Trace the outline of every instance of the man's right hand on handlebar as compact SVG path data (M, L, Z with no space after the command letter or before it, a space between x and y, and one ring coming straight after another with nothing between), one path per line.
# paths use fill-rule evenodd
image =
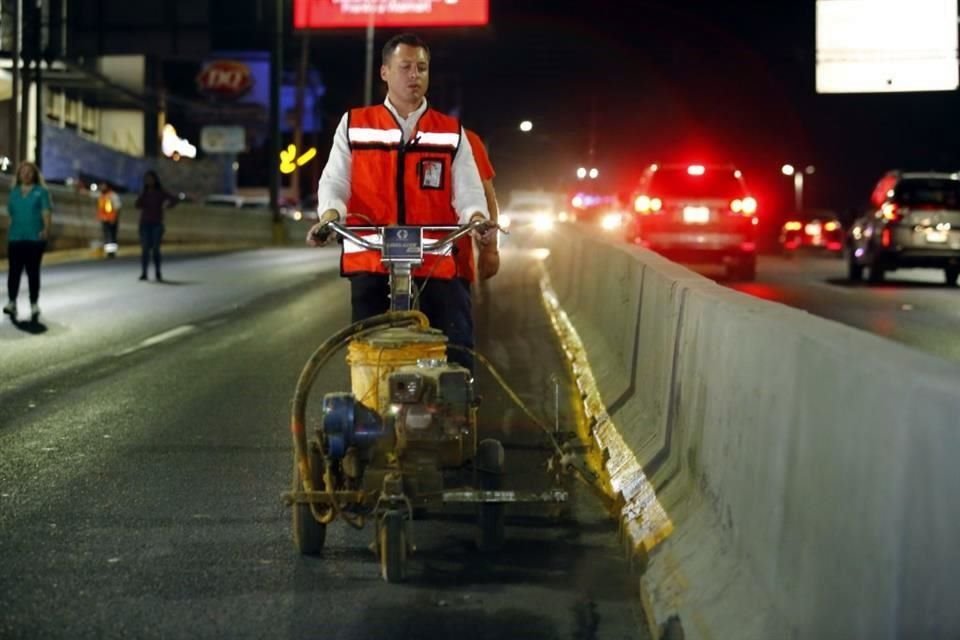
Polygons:
M335 209L329 209L320 216L319 222L312 226L308 232L306 238L306 243L310 246L323 246L329 243L334 234L330 231L327 225L340 219L340 213Z

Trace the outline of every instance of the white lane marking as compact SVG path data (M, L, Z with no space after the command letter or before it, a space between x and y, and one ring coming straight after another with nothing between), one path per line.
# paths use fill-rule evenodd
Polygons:
M125 356L140 350L145 349L195 331L197 327L193 325L183 325L151 337L146 339L134 346L117 353L117 357Z

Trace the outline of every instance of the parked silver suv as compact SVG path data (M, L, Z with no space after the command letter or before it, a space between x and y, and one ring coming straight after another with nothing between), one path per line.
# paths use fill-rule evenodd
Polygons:
M886 272L902 268L935 268L944 270L947 285L956 286L960 273L960 174L952 173L892 171L883 176L874 188L870 209L852 224L847 240L846 253L849 280L861 281L865 267L869 280L875 283L883 281Z

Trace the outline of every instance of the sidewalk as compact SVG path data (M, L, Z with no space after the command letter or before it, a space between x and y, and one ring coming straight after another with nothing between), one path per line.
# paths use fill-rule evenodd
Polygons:
M225 253L259 248L263 245L237 243L229 244L222 244L163 244L162 249L163 255L172 255L190 253L209 253L220 252ZM45 253L43 259L43 266L69 263L93 261L105 261L106 259L98 249L88 248L76 248L50 251ZM121 246L117 253L117 257L138 257L142 254L139 245L131 245L129 246ZM5 273L8 269L8 263L6 258L0 258L0 273Z

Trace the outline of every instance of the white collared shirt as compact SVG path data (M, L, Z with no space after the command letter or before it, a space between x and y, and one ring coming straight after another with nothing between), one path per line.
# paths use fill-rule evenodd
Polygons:
M318 184L318 214L330 209L338 210L341 220L345 217L351 193L351 154L348 138L348 114L344 114L335 132L329 157ZM489 214L485 194L470 144L461 126L461 142L452 163L452 203L461 223L467 223L477 212L489 220ZM401 125L403 142L408 142L428 105L426 100L407 118L401 117L388 98L384 103Z

